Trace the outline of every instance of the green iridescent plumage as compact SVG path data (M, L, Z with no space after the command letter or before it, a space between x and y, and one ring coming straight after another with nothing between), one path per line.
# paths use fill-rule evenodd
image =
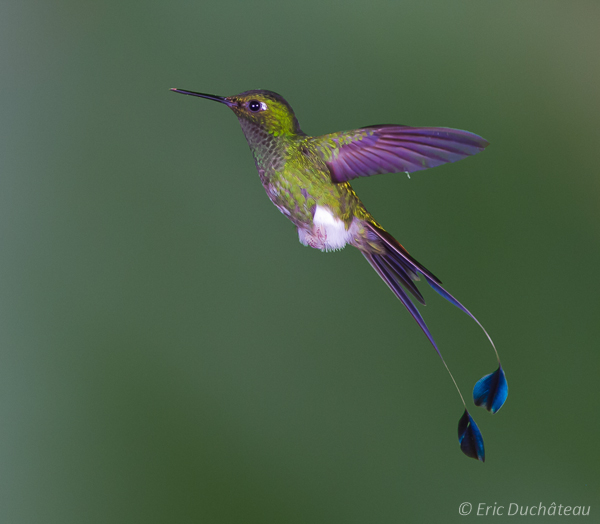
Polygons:
M261 180L270 199L298 228L312 229L314 213L317 206L326 207L349 227L354 217L364 220L372 220L349 184L339 184L333 183L323 154L325 150L319 142L303 133L291 108L280 96L268 91L249 91L226 99L239 119L253 155ZM253 113L246 108L251 99L266 105L268 109Z

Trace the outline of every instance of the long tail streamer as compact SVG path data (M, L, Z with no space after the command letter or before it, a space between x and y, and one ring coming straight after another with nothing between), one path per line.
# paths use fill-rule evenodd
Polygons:
M420 313L406 292L407 290L420 303L425 304L424 299L414 283L422 275L436 292L471 317L483 331L493 348L498 362L498 370L483 377L474 385L473 396L475 405L483 407L492 413L496 413L503 405L508 395L508 387L504 371L502 368L497 350L490 336L482 325L467 308L442 287L441 281L408 254L406 250L388 233L373 224L367 224L368 228L373 235L382 240L386 248L385 253L381 254L362 252L366 259L410 313L430 341L448 372L457 390L465 409L458 426L458 433L461 449L465 455L483 462L485 458L483 439L480 431L468 410L462 393Z

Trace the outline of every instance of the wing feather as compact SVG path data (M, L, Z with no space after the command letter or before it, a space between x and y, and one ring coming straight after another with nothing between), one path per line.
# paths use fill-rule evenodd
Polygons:
M388 125L366 127L351 131L330 134L309 139L326 162L334 182L344 182L355 178L390 172L413 172L456 161L482 151L489 144L486 140L475 134L457 129L434 127L415 127Z

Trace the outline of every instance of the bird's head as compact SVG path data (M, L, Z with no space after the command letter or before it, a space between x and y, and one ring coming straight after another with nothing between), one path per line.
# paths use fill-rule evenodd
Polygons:
M227 97L223 97L183 90L173 88L172 91L204 98L220 102L230 107L244 126L244 121L255 125L266 131L273 136L294 135L302 133L300 129L299 124L291 107L281 95L267 90L253 90Z

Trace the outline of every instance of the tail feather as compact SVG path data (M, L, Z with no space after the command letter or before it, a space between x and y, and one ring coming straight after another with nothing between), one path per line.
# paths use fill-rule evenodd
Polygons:
M418 280L418 275L422 274L433 289L444 298L470 316L481 328L491 343L498 361L498 368L495 372L485 376L476 383L473 393L474 402L478 406L482 406L492 413L497 412L503 405L508 395L508 387L496 348L490 336L477 319L459 301L443 288L439 279L413 258L407 252L394 238L374 223L365 223L370 244L378 246L377 252L361 251L370 264L411 314L434 348L449 374L465 407L465 411L459 423L459 441L462 451L468 456L482 461L486 460L481 433L468 411L461 391L418 309L412 301L406 291L410 292L420 303L425 304L424 300L413 281Z
M362 252L367 260L396 296L404 305L408 310L421 328L429 340L436 350L439 356L443 359L431 334L425 322L420 313L401 286L400 282L404 283L400 278L398 273L390 263L386 255L381 255Z
M396 296L405 306L423 331L434 348L449 374L466 410L466 404L459 387L442 355L425 322L420 313L400 284L404 284L404 279L400 277L399 273L396 268L398 264L405 267L399 260L388 252L383 254L370 253L363 251L363 255Z
M380 255L373 255L377 258L382 260L387 265L394 275L404 286L421 304L425 305L425 300L413 281L415 279L408 272L406 267L392 257L387 257Z
M388 255L395 260L408 271L416 276L412 280L418 280L418 273L423 274L429 280L441 285L441 281L427 269L412 257L404 247L391 235L388 232L373 224L367 222L366 228L382 241L388 249Z
M390 234L373 224L369 223L365 226L384 243L386 250L385 255L375 255L383 258L388 265L393 267L393 275L405 285L422 304L426 304L422 296L419 292L415 293L416 286L411 282L412 287L409 287L405 281L405 275L418 272L422 274L433 289L441 296L460 309L474 320L482 330L493 347L498 362L500 362L497 350L490 336L483 326L474 315L442 286L440 280L411 256L402 245L397 242ZM437 346L433 341L428 331L417 319L417 321L437 350ZM398 297L412 314L414 315L403 299ZM398 296L395 290L388 284L389 288ZM405 295L409 301L411 300Z

